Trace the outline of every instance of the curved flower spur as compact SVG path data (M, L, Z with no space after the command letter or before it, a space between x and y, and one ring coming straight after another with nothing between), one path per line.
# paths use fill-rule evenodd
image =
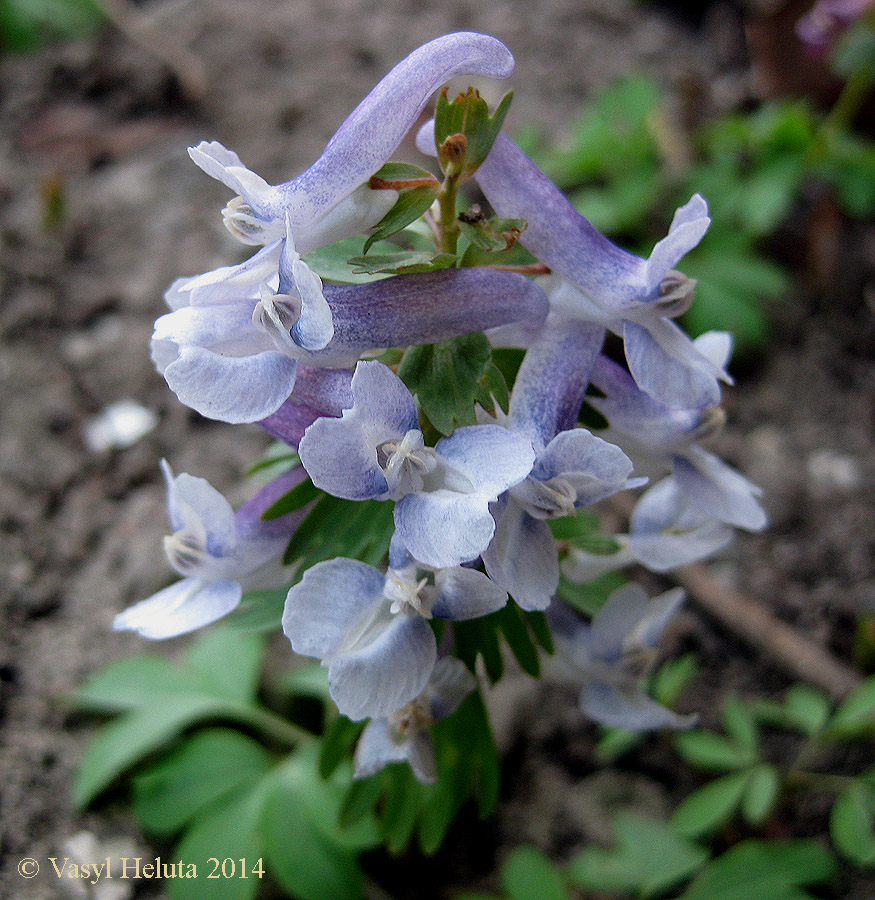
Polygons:
M234 423L258 420L274 412L290 393L294 383L296 359L327 347L336 327L320 280L301 258L315 248L364 232L379 221L394 204L399 194L393 189L372 189L367 182L391 156L435 91L455 74L474 74L504 79L513 72L513 56L496 38L467 31L440 37L417 49L389 72L346 119L313 166L289 182L274 187L246 168L237 155L217 142L203 142L188 151L197 165L239 194L223 211L225 225L245 243L266 245L246 262L175 282L165 296L172 313L157 320L153 344L153 361L182 401L206 416ZM240 395L260 397L237 404L226 398ZM261 385L241 391L241 379Z

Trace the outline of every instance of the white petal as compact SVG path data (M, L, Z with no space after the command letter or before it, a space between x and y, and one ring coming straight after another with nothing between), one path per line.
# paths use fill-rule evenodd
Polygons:
M345 642L350 640L353 632L383 601L384 575L378 570L354 559L338 558L316 564L305 572L301 581L289 590L283 616L283 630L296 653L321 659L336 653Z
M657 703L642 692L638 691L622 692L614 686L598 681L592 681L585 686L580 698L581 711L590 718L605 726L639 731L666 728L682 729L692 727L696 721L696 716L682 716Z
M450 568L474 559L486 549L494 533L494 522L488 508L489 498L476 494L464 494L447 490L439 490L434 492L409 494L398 501L395 507L395 525L401 539L415 558L425 564L437 568Z
M290 395L294 386L297 362L277 352L266 351L249 356L223 356L199 347L184 347L179 352L178 357L165 368L164 375L169 386L181 401L205 417L234 424L260 421L274 413Z
M231 612L240 602L243 591L237 582L228 580L215 582L206 582L192 578L186 578L170 586L122 612L113 620L113 629L117 631L132 630L149 639L164 639L187 633L211 623Z
M644 324L628 321L624 322L623 332L627 362L638 386L658 401L672 408L685 409L718 405L720 398L718 379L729 380L728 376L697 350L691 341L674 322L664 317L657 317Z
M521 608L529 611L546 609L559 586L558 552L551 530L545 521L535 519L511 498L502 498L491 507L496 520L495 536L483 555L483 561L488 574L495 582L508 591Z
M419 616L397 615L365 644L348 653L334 657L330 662L329 673L330 692L340 712L354 720L378 716L386 716L417 698L425 688L436 660L436 644L434 635L427 621Z
M762 494L762 490L714 455L695 446L675 458L674 474L679 488L687 502L704 516L751 531L761 530L767 523L767 516L757 498Z
M505 490L525 478L530 472L535 459L535 453L530 440L522 435L499 426L489 425L476 425L457 429L452 436L443 438L437 443L435 450L448 464L468 478L477 492L492 500Z
M184 473L174 477L169 465L162 459L162 469L166 479L168 495L168 511L173 531L190 530L205 537L207 551L214 556L227 556L238 543L233 509L224 496L204 479Z
M507 601L507 593L490 580L486 575L477 570L461 567L440 570L436 574L435 581L438 597L431 609L433 617L457 620L471 619L494 612L503 607Z

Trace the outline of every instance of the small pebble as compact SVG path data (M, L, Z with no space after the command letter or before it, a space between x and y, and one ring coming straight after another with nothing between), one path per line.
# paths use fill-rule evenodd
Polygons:
M124 449L130 447L155 428L158 420L156 413L131 400L122 400L110 405L88 423L84 430L84 441L92 452L103 452L110 449Z

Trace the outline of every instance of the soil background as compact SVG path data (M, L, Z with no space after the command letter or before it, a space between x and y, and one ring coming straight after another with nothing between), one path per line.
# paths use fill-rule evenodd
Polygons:
M219 139L270 182L284 181L311 163L344 117L393 64L428 39L453 30L480 30L504 39L517 58L509 131L529 123L554 136L601 86L626 73L647 72L667 86L678 122L699 121L751 99L756 91L739 16L730 6L711 5L693 21L656 6L609 0L531 2L266 0L154 0L137 7L148 26L138 33L110 25L91 38L0 58L0 630L0 805L3 827L0 896L32 900L61 896L58 879L42 875L27 883L15 871L21 857L61 856L64 842L84 827L104 838L128 836L149 853L134 824L119 811L78 813L68 800L72 774L94 725L70 720L66 698L88 675L112 659L143 648L142 640L109 631L115 613L170 581L160 544L167 527L158 460L208 479L237 503L250 493L240 473L270 442L257 428L207 422L180 405L148 360L148 340L171 279L239 261L246 253L222 228L219 214L228 192L189 162L185 148L203 139ZM722 577L849 662L855 618L861 607L875 610L875 454L873 448L875 397L875 229L842 220L811 195L779 249L797 268L793 295L774 308L772 344L737 368L738 386L727 394L729 421L719 451L764 488L771 527L759 536L742 536L713 566ZM570 694L511 683L496 701L497 728L507 754L505 798L494 823L462 824L439 864L399 864L382 880L394 895L435 897L485 879L507 848L529 839L560 858L589 838L604 838L608 811L619 798L648 810L668 810L684 790L657 752L648 772L599 773L590 759L595 730L580 719ZM705 669L684 702L712 724L714 701L729 692L770 695L790 683L780 671L689 605L672 637L673 648L699 651ZM156 428L128 450L92 451L83 438L86 425L112 402L132 398L158 415ZM875 892L871 878L848 881L843 896L862 900ZM190 87L152 49L185 61ZM200 70L205 77L200 97L191 96ZM143 884L137 896L154 896L159 887ZM61 212L52 226L45 217L52 205ZM492 100L505 87L488 85Z

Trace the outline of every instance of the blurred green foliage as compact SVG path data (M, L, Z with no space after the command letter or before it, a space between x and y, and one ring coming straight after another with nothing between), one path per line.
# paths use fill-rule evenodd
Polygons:
M685 203L695 191L707 198L713 223L703 243L684 259L684 272L697 279L697 295L684 323L696 335L713 328L732 331L741 350L762 346L769 332L762 302L785 296L791 283L785 270L766 253L765 242L783 226L812 181L830 188L845 215L862 218L875 212L875 144L850 131L846 122L817 112L804 100L777 100L749 112L737 112L684 136L671 126L663 93L653 80L637 75L601 91L559 144L548 145L531 129L517 137L543 170L567 191L574 206L598 228L612 237L637 246L644 255L665 232L665 212Z
M89 34L106 19L97 0L0 0L0 46L5 49L25 53L33 50L46 40L56 38L74 38Z

